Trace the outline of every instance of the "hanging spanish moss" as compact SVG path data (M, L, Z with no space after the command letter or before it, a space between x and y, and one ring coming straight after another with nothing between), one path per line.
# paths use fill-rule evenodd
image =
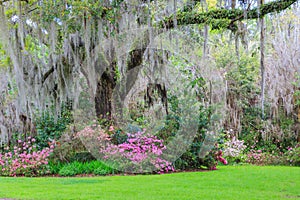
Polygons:
M216 70L214 60L210 54L210 32L216 30L229 30L233 32L236 38L236 55L240 57L240 43L248 51L247 28L247 21L265 16L269 13L281 11L292 5L297 0L276 1L263 4L257 9L252 5L241 7L233 1L219 1L216 9L211 9L201 1L149 1L140 0L132 1L85 1L80 3L76 1L41 1L31 4L24 1L13 0L2 2L0 14L1 26L1 48L5 49L6 69L1 69L0 76L1 85L0 108L1 106L0 119L1 143L8 142L14 132L27 133L34 133L33 120L37 112L41 112L53 106L59 116L63 104L70 102L79 119L86 118L100 118L113 121L113 114L115 106L112 98L116 89L120 91L118 99L125 102L124 106L128 109L130 103L128 99L135 87L144 82L148 81L145 90L141 93L149 107L156 101L162 101L164 112L169 113L167 101L168 97L168 87L157 81L157 74L164 74L165 66L171 65L169 60L181 56L181 62L185 64L184 60L190 60L193 66L185 70L193 73L193 78L197 79L205 77L207 82L217 82L212 72ZM293 108L295 86L282 80L295 80L294 72L298 63L296 47L298 43L298 24L290 22L292 28L284 29L281 24L274 24L277 35L272 36L274 51L268 52L270 56L276 55L274 59L266 58L266 88L270 88L266 93L271 106L272 117L278 116L278 101L288 115L293 112ZM228 101L228 106L233 110L230 121L239 129L241 111L234 101ZM182 34L189 37L192 32L197 41L186 43L201 43L200 47L187 44L183 46ZM140 66L147 71L147 77L141 77L142 72L138 70ZM210 98L209 95L214 93L206 91L207 99L217 99L216 95ZM284 54L288 52L294 55L290 60ZM223 90L217 87L214 92ZM211 66L204 70L202 66ZM295 46L285 46L288 44L295 44ZM199 61L199 57L206 58ZM287 51L282 51L283 46ZM197 49L202 49L200 53Z

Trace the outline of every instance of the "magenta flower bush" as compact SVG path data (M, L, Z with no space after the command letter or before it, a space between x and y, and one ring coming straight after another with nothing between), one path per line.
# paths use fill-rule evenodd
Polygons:
M149 171L157 171L158 173L162 173L172 171L174 171L174 167L173 167L171 162L169 162L161 157L163 152L166 148L164 144L163 145L163 140L158 139L155 135L147 134L144 132L138 132L133 134L129 133L127 134L128 138L127 141L121 144L117 145L111 143L105 148L100 151L105 155L103 159L112 159L116 161L124 164L124 171L137 172L139 173Z
M36 142L35 138L28 137L26 141L18 140L18 144L11 149L8 147L4 148L4 152L0 152L0 176L37 176L46 174L48 171L47 167L48 165L48 158L53 150L54 148L54 143L51 143L49 148L45 148L39 151L36 147L35 142Z
M153 135L144 133L146 131L134 133L127 133L127 138L125 142L119 144L115 144L111 142L111 138L109 134L105 133L100 127L96 126L86 127L86 128L76 134L83 140L90 152L95 152L95 147L99 148L98 149L98 155L104 160L108 162L116 164L119 170L131 173L138 173L151 172L155 171L159 173L169 172L174 170L172 163L166 160L162 156L163 152L166 148L162 140ZM110 127L109 132L113 131L113 127ZM97 145L93 144L95 140L97 141Z
M224 158L223 157L223 151L221 150L217 150L214 154L213 158L213 162L211 163L214 163L210 166L209 167L210 170L214 170L218 169L216 168L218 164L218 162L219 160L222 164L227 165L228 163L228 161Z

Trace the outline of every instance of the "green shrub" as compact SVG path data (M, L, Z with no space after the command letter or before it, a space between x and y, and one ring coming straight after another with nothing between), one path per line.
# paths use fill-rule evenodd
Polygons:
M111 167L100 161L94 160L96 161L86 162L81 162L75 161L70 163L66 163L62 164L61 162L55 163L56 164L52 163L50 165L50 171L55 174L59 174L61 176L73 176L83 174L105 175L116 173L115 172L115 170Z
M206 131L209 125L210 108L205 108L204 106L199 109L198 130L190 147L190 148L175 161L174 165L176 169L184 170L191 169L198 169L204 167L210 169L214 169L217 163L217 159L216 154L219 150L218 145L212 148L204 158L199 154L204 147L203 146L204 139L206 138ZM167 118L167 125L164 134L159 136L165 136L167 135L172 136L173 132L177 131L180 125L180 117L174 116ZM215 141L216 144L222 141Z
M64 163L60 162L57 162L49 161L48 166L49 166L50 174L59 174L60 168L61 170L64 166Z
M127 134L126 134L121 130L116 130L111 136L111 142L117 145L120 144L121 144L127 141L128 138Z
M59 170L59 175L62 176L74 176L78 174L80 174L78 169L72 165L67 165L65 166Z
M107 169L100 167L98 168L96 168L93 172L94 175L99 175L104 176L110 174L110 171Z
M83 165L85 164L80 162L74 161L76 162L69 163L63 166L59 171L59 175L64 176L73 176L81 174L86 174L88 173L88 169Z
M54 108L52 108L41 113L39 113L35 120L35 124L37 132L37 144L40 149L41 149L48 146L48 143L54 140L58 140L66 129L68 124L70 124L73 120L71 112L71 106L65 105L63 105L61 109L61 113L57 116Z
M85 162L89 162L87 161L93 160L92 155L88 155L88 153L86 153L86 148L79 137L76 137L74 134L71 126L69 126L65 131L65 132L56 143L57 143L52 155L51 158L54 162L67 162L69 163L74 161ZM88 157L83 157L86 156Z
M87 151L83 151L81 152L75 152L73 157L70 158L71 163L72 162L76 161L81 162L90 162L95 160L94 156L89 152Z

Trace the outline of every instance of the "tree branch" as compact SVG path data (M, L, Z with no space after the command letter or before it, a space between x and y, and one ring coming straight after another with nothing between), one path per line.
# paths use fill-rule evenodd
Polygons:
M217 20L227 20L228 24L224 24L224 27L220 23L218 26L214 26L214 28L226 28L233 22L238 20L240 21L246 18L249 19L253 19L260 18L270 13L279 12L288 8L294 3L299 0L279 0L275 2L266 3L259 8L254 8L245 13L240 9L224 9L224 8L212 10L205 12L196 11L190 12L178 12L176 15L178 25L199 24L211 24ZM162 20L164 21L159 22L158 27L163 28L169 29L174 28L174 20L173 22L174 16L172 15Z
M53 66L43 75L42 80L42 84L44 84L44 83L49 76L54 72L54 66Z
M4 5L2 4L11 0L1 0L0 3L0 5ZM19 1L23 1L27 3L28 3L28 0L21 0Z

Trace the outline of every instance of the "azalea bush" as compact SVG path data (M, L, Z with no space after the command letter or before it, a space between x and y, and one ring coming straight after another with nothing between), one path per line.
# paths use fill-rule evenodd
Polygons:
M79 161L83 162L90 161L95 159L86 149L80 138L77 138L74 132L74 126L73 125L69 126L68 126L64 133L59 139L60 140L56 140L56 145L54 150L50 157L50 158L53 163L66 162L68 163L74 161Z
M109 130L110 134L106 133L100 126L95 125L86 127L81 131L77 133L77 136L81 138L84 142L86 146L89 150L95 154L98 154L98 156L108 162L117 163L120 170L133 173L139 173L156 171L159 173L174 171L174 166L173 168L172 163L162 158L163 152L166 148L163 140L159 139L155 135L148 134L144 131L133 133L127 133L126 136L124 134L125 141L121 143L117 144L111 142L114 134L112 133L114 129L111 126ZM95 152L95 149L99 151L100 152ZM94 142L97 141L97 144Z
M288 164L291 165L296 166L300 166L300 144L297 144L294 148L290 147L288 147L288 151L285 154L287 161Z
M205 157L199 156L197 152L202 148L203 139L205 135L205 131L200 131L204 136L197 134L190 148L173 163L170 162L163 153L166 149L166 144L164 140L158 136L146 133L146 130L133 133L126 133L119 129L115 129L112 125L106 130L95 124L93 125L87 126L81 131L76 134L83 142L88 151L92 153L97 158L109 162L117 164L117 168L121 171L131 172L136 173L151 172L155 171L159 173L174 171L176 167L177 170L198 169L204 166L208 169L214 170L218 164L220 162L226 165L228 161L223 157L223 153L217 144L208 153Z
M54 142L49 144L50 146L45 148L41 150L38 150L35 144L36 140L35 138L28 137L26 141L18 140L15 146L11 148L7 147L0 153L0 175L5 176L36 176L43 175L49 173L48 168L48 159L50 155L54 148Z
M257 165L287 165L286 157L284 156L282 152L280 153L276 153L264 152L261 150L251 150L246 154L244 162L245 161L247 163Z
M242 161L248 163L256 165L295 165L294 161L296 161L298 157L297 158L297 154L295 150L297 146L294 148L290 147L284 148L285 144L280 142L282 141L278 140L274 140L273 144L271 144L271 142L264 141L263 144L260 139L256 137L254 137L252 143L248 145L244 151L244 154L240 157L242 157Z
M228 141L227 140L224 144L224 156L233 157L237 157L245 150L246 146L245 144L244 146L244 142L243 140L239 140L235 137L234 137Z
M154 170L159 172L159 173L171 171L175 171L174 170L172 163L160 157L166 148L164 144L163 145L163 140L159 139L155 136L150 134L146 134L144 130L143 132L132 133L134 134L129 133L127 134L128 138L124 143L117 145L110 143L106 149L100 151L105 154L104 159L111 159L119 161L124 164L124 168L126 171L141 172L146 171L150 171Z
M266 162L266 154L261 151L263 150L257 150L251 149L247 154L246 162L252 164L260 165L264 165Z
M232 137L232 138L224 142L223 146L222 144L224 150L223 153L224 153L224 157L226 157L229 161L238 163L239 162L243 161L243 153L247 146L245 144L244 146L244 141L242 140L237 139L236 137Z

